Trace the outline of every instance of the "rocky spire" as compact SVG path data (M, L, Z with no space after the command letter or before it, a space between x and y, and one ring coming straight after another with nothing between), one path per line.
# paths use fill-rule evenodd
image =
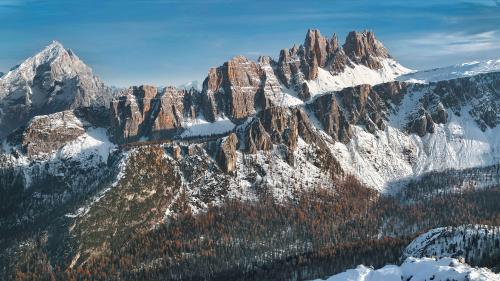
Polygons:
M348 59L343 50L339 44L337 35L334 32L329 42L328 55L328 60L325 67L333 75L340 73L344 70L347 64Z
M330 48L329 43L327 39L321 35L320 31L316 29L309 29L304 43L306 54L309 64L316 64L320 67L324 67L327 61L328 57L328 49ZM311 78L315 80L315 77Z
M358 32L352 31L347 36L345 44L343 45L343 49L346 54L351 60L353 62L357 64L362 64L370 68L375 69L381 69L380 59L389 58L387 49L383 46L381 42L377 40L373 32L369 31Z

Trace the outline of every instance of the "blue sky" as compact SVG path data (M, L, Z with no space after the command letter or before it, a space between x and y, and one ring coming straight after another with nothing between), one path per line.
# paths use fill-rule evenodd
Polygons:
M500 58L500 0L400 0L329 0L289 1L174 0L0 0L0 71L5 71L37 52L54 39L76 52L107 84L122 86L142 84L176 85L192 80L202 80L210 67L218 66L232 56L240 54L256 59L260 54L277 57L280 49L291 46L295 43L302 43L308 28L319 28L325 36L336 32L342 41L349 30L373 30L394 56L405 66L416 69L430 68L479 59Z

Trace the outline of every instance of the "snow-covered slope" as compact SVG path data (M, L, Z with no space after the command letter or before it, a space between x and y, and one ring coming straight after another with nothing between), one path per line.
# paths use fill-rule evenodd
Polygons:
M500 126L492 129L486 129L483 133L465 109L460 117L449 112L450 119L448 123L437 125L434 133L428 134L423 137L405 132L404 128L387 126L384 131L377 131L372 134L366 131L363 127L357 126L353 129L354 137L347 145L336 141L332 149L344 169L352 173L365 183L381 191L388 191L401 186L402 180L414 177L432 171L442 171L448 169L462 169L496 164L500 162Z
M500 280L500 275L494 273L490 270L486 268L474 268L453 258L443 258L439 259L429 258L417 258L409 257L401 266L393 265L387 265L379 269L375 269L361 265L355 269L351 269L333 276L327 279L329 281L399 281L403 280L420 281L426 281L430 280L439 281L446 281L450 280L461 281L493 281Z
M476 61L459 64L440 68L436 68L428 70L417 71L398 77L397 80L402 81L425 83L446 80L463 77L472 76L483 73L494 72L500 71L500 58L495 60Z
M500 163L500 128L499 124L500 116L498 78L497 72L425 85L411 85L405 90L400 102L390 102L386 113L387 121L383 130L377 130L371 133L361 124L352 127L352 138L348 143L336 142L332 147L334 154L345 170L355 175L363 182L381 191L391 191L400 186L407 180L431 171L443 171L449 169L461 169L494 165ZM421 136L413 131L416 122L429 115L434 116L431 132L426 132ZM441 108L444 119L436 122L436 108Z
M379 59L382 66L379 70L372 69L363 65L356 64L352 64L346 67L346 68L343 72L333 75L329 72L321 68L318 69L318 78L311 81L306 81L312 96L328 92L340 90L344 88L365 84L374 85L395 80L399 76L413 71L401 65L392 58L385 59Z
M476 265L482 263L483 259L490 260L500 257L500 249L498 248L500 235L500 227L483 225L463 225L456 227L442 227L430 230L416 238L403 252L403 259L410 257L464 257L467 262Z
M0 100L14 94L23 95L27 90L30 105L35 106L39 104L44 104L49 99L56 99L69 102L76 102L84 106L94 105L95 102L104 105L105 97L100 95L98 90L104 86L98 77L94 76L91 69L86 65L70 50L64 48L58 41L54 41L39 53L34 56L29 58L0 78ZM75 100L76 92L64 92L64 96L59 96L64 89L58 83L52 84L56 81L61 83L75 78L79 81L78 86L83 87L89 87L87 95L79 97L82 100ZM59 92L58 96L41 91L46 87L55 86L57 89L51 89L53 93ZM49 71L51 73L43 73Z

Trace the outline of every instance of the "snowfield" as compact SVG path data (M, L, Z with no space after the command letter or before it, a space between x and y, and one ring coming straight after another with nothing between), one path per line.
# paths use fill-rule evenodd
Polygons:
M352 67L347 67L343 72L336 75L333 75L329 72L321 68L318 69L318 79L306 82L309 88L309 92L313 96L333 91L337 91L347 87L351 87L363 84L367 84L374 85L386 82L394 81L397 77L410 72L413 71L404 67L391 58L388 59L380 59L382 66L382 68L378 70L374 70L362 65L355 65Z
M493 281L500 280L500 275L496 274L485 268L474 268L456 259L450 258L443 258L439 259L429 258L417 258L409 257L401 266L393 265L387 265L379 269L375 269L361 265L355 269L351 269L328 278L327 281L399 281L403 280L420 281L426 281L430 280L437 281L446 281L450 280L463 281Z
M491 59L493 60L480 61L476 61L459 64L445 67L428 70L418 71L403 75L397 78L398 81L415 82L425 83L432 82L447 80L463 77L472 76L483 73L494 72L500 71L500 59Z

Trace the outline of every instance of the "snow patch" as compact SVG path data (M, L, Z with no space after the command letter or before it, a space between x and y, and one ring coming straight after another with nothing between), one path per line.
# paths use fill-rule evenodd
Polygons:
M183 127L186 129L181 133L180 137L183 138L202 136L218 135L227 133L233 130L236 125L227 118L219 118L213 123L200 118L188 121L183 124Z
M111 150L115 149L115 146L109 139L104 128L89 128L83 135L79 137L75 140L69 143L62 147L59 151L54 154L55 157L61 159L67 159L71 158L74 159L78 158L83 159L87 158L90 155L95 155L99 157L101 162L107 162L108 157Z

